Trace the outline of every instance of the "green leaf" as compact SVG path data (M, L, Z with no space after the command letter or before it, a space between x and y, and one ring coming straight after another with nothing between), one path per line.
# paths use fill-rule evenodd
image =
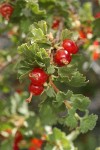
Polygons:
M71 144L68 140L65 134L65 133L60 130L56 128L54 128L53 131L53 133L49 135L48 139L50 143L50 145L54 145L54 146L57 150L58 146L60 148L61 146L63 150L71 150Z
M56 94L54 90L51 86L48 86L46 90L46 92L47 96L51 97L55 97Z
M86 83L86 77L82 76L84 75L82 74L81 73L77 71L78 72L73 73L72 77L68 82L69 85L77 87L85 86L86 85L88 81Z
M90 102L89 98L84 96L85 95L79 94L73 94L70 100L71 100L72 104L75 109L80 109L78 110L85 111L86 110L90 103Z
M82 9L81 7L79 11L81 20L83 21L87 21L89 17L89 20L93 20L92 7L92 3L90 2L85 2L83 5Z
M58 81L59 79L60 81L68 84L72 86L78 87L83 86L87 83L86 81L86 77L82 76L84 75L82 74L78 71L77 70L75 66L73 65L67 65L69 66L60 67L58 70L58 72L60 79L58 77Z
M72 32L70 30L66 29L65 29L62 31L61 38L62 41L66 39L71 39L72 35Z
M62 105L64 102L64 100L69 100L72 94L72 93L73 92L69 91L66 93L60 91L60 93L59 91L56 95L56 101L54 101L58 104L56 104L58 107Z
M40 114L41 122L46 125L51 125L56 123L57 122L57 118L54 112L52 111L54 111L51 106L47 103L43 104L45 103L43 103L40 109Z
M3 131L7 129L12 129L12 127L10 123L6 122L7 123L3 122L2 122L0 126L0 131Z
M34 42L38 42L40 46L41 42L42 43L46 45L47 46L51 45L50 44L50 40L49 42L47 38L46 39L47 31L47 25L45 21L39 21L37 24L36 22L30 26L29 31L29 38L31 38L31 41Z
M54 146L49 144L48 142L44 148L44 150L51 150L55 147Z
M24 78L28 77L28 75L31 70L30 68L26 68L26 65L24 69L24 66L23 69L20 62L18 70L18 78L21 82Z
M87 116L81 120L80 125L80 129L82 133L85 133L89 131L87 130L93 130L94 126L95 127L97 119L98 119L97 115L96 115L90 114L92 115Z
M47 34L47 23L46 22L42 20L43 21L39 21L37 25L38 25L38 27L42 30L45 35Z
M65 77L69 75L69 76L73 74L72 73L77 71L76 67L73 65L74 66L71 65L67 65L69 66L59 67L58 72L58 73L61 77Z
M100 31L99 33L100 29L100 18L96 19L93 21L93 33L95 36L99 36L100 38Z
M47 68L48 75L49 74L53 74L55 71L55 66L51 65Z
M31 30L31 34L33 42L40 41L46 38L45 37L45 36L43 32L40 28L37 29L33 27L32 29L32 26L30 32Z
M41 15L45 14L45 11L44 10L40 10L39 8L38 1L36 0L32 1L34 0L25 0L27 3L27 5L29 8L34 14Z
M65 120L65 124L72 129L77 127L78 123L78 121L75 116L75 109L71 109L68 111L68 115Z
M10 139L4 140L0 146L0 150L11 150L13 147L13 138L12 137L8 138Z

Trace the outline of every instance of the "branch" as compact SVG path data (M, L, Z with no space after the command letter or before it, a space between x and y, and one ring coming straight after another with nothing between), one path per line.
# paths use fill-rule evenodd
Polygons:
M58 93L60 91L53 82L50 76L49 81L50 85L52 86L56 93Z
M17 55L16 55L9 61L7 61L0 65L0 73L8 66L13 63L15 63L15 62L19 57L18 53Z

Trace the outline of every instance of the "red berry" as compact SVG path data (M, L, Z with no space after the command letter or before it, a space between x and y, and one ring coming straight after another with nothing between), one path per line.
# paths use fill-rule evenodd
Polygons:
M90 34L94 33L92 32L92 28L91 27L87 27L86 30L87 35L88 33L92 33Z
M43 69L39 68L36 68L29 73L29 77L31 81L34 85L41 86L42 85L47 81L48 77L48 76Z
M96 13L94 17L96 18L100 18L100 12Z
M61 21L57 19L55 20L54 20L52 25L52 29L57 29L59 26L60 22Z
M19 146L18 146L21 141L23 140L23 136L20 131L17 131L15 135L14 141L13 150L19 150Z
M100 57L100 53L99 53L96 51L94 51L92 55L93 60L95 61L99 59Z
M16 89L16 92L19 94L23 93L22 92L22 90L20 89Z
M96 39L93 43L94 46L99 46L99 41L97 40Z
M15 135L15 138L14 143L17 144L21 141L22 141L23 137L20 131L17 131Z
M65 39L62 44L63 48L69 52L69 53L76 54L78 52L78 48L75 42L71 40L67 39Z
M62 49L59 49L61 50L58 50L54 56L54 62L60 66L63 66L70 63L71 61L71 57L70 52L69 54L66 50Z
M41 149L42 145L43 145L43 141L41 139L33 138L31 142L31 146L30 146L29 150L36 150Z
M3 17L7 19L9 19L9 18L12 14L14 9L13 8L10 4L5 3L1 5L0 8L0 12Z
M18 143L17 145L15 144L14 143L13 150L19 150Z
M80 30L82 31L79 31L79 35L81 39L86 39L86 35L84 31Z
M30 94L31 93L34 95L39 95L43 92L44 88L42 85L40 86L33 85L32 82L29 87Z

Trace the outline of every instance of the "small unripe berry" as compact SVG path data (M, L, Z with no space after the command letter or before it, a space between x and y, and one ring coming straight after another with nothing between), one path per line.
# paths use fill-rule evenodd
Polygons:
M29 73L29 77L31 81L34 85L41 86L42 85L47 81L48 77L48 76L44 70L40 68L36 68L34 69Z
M68 52L72 54L76 54L78 51L78 47L74 41L67 39L65 39L62 44L63 48L68 51Z
M64 49L60 49L59 51L58 49L54 56L54 62L59 66L63 66L69 64L71 61L71 57L70 53L69 53L65 50Z

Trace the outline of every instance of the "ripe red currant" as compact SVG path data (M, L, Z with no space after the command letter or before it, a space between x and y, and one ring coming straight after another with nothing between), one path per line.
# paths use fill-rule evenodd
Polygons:
M58 49L54 56L54 62L60 66L63 66L70 63L71 61L71 57L70 53L69 53L65 50L64 49L60 49L59 51Z
M82 39L86 39L86 33L84 31L80 30L79 33L79 37Z
M95 61L99 59L100 57L100 53L99 53L96 51L94 51L92 55L92 59Z
M14 143L17 144L21 141L22 141L23 137L22 133L19 131L17 131L15 135Z
M34 150L41 149L43 144L43 141L41 139L33 138L31 142L31 146L30 146L29 150Z
M13 150L19 150L19 148L18 144L16 145L15 143L13 146Z
M41 84L41 86L37 86L31 83L29 87L30 94L31 93L33 94L31 95L36 95L36 96L41 94L43 92L44 88Z
M96 13L94 17L97 19L98 18L100 18L100 12L99 12L97 13Z
M93 43L94 46L99 46L99 41L97 40L96 39Z
M48 77L48 76L43 69L39 68L36 68L29 73L29 77L31 81L34 85L41 86L42 85L47 81Z
M60 22L57 18L56 20L54 20L52 25L52 29L57 29L59 26Z
M74 41L67 39L65 39L62 44L63 48L68 51L68 52L72 54L76 54L78 51L78 47Z
M0 7L0 12L3 17L7 19L9 19L9 18L12 14L14 10L12 6L11 5L7 3L3 3Z
M17 131L15 135L14 141L13 150L19 150L19 146L18 146L21 141L23 140L23 136L20 131Z

